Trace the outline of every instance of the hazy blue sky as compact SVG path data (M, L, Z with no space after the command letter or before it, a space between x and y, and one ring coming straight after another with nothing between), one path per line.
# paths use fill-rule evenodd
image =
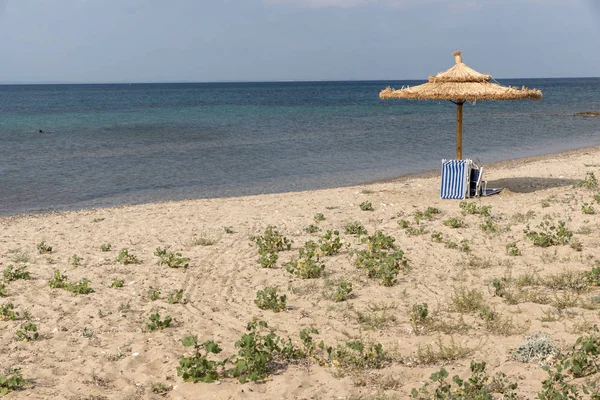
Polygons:
M121 82L325 80L423 79L453 65L452 51L462 49L465 63L481 72L490 73L497 78L600 76L600 0L142 0L0 0L0 82Z

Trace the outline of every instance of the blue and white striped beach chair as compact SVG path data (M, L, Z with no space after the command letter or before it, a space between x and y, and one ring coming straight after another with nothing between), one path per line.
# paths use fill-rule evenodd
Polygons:
M472 160L468 159L462 160L442 160L442 171L440 195L442 199L464 199L472 197L478 197L481 193L481 183L482 169L475 165Z

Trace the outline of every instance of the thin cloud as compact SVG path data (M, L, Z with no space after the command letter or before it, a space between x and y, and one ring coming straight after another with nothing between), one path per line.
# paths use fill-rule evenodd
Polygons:
M372 4L385 5L393 7L398 7L409 4L417 4L427 2L446 3L451 9L468 7L469 8L480 7L492 3L503 4L508 0L460 0L462 1L450 0L263 0L265 4L284 5L311 8L326 8L330 7L345 8L349 8L368 5ZM510 4L529 3L543 3L547 2L560 3L568 3L580 1L581 0L510 0ZM591 1L598 1L596 0L588 0Z
M317 8L333 7L344 8L349 8L363 5L374 4L382 4L396 6L411 3L415 3L415 0L264 0L264 2L268 4L287 5L302 7Z

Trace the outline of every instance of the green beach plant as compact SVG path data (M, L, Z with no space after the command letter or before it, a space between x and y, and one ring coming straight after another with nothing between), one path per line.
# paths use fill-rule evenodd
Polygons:
M319 226L312 224L308 226L304 229L305 231L305 232L310 234L315 233L321 231L321 229Z
M367 231L362 224L356 221L352 222L347 222L345 226L345 232L346 234L359 235L367 235L368 233Z
M460 219L455 217L451 217L443 221L443 223L444 225L454 229L460 228L465 226L464 221Z
M11 264L4 269L3 274L3 281L8 283L17 280L21 279L26 280L30 279L30 273L27 266L21 265L16 267Z
M124 285L124 280L119 278L114 278L109 287L112 288L122 288Z
M278 252L291 249L292 241L283 236L272 226L268 226L265 231L263 236L254 236L250 238L257 245L260 265L264 268L273 268L276 264L278 257Z
M148 297L151 301L155 301L159 299L161 294L161 293L158 289L151 287L150 286L148 293Z
M0 306L0 321L11 321L15 320L19 317L19 313L15 311L14 312L15 307L13 303L7 303Z
M545 220L538 225L539 231L534 231L530 229L529 224L524 231L526 237L532 241L534 246L545 247L568 244L573 236L573 232L567 229L564 221L560 220L557 225L547 220Z
M176 290L170 294L167 300L169 304L185 304L189 301L184 297L184 290L182 289L178 289L180 290Z
M20 329L16 332L15 337L16 341L28 342L33 340L37 340L39 338L39 334L37 331L37 326L31 322L28 322L21 324Z
M315 222L320 222L325 220L326 219L323 213L318 213L316 214L315 214L314 218L313 218Z
M189 267L189 258L183 257L181 253L178 252L174 253L160 247L158 247L153 254L159 258L157 264L160 266L165 265L171 268L185 268Z
M41 241L43 242L38 243L36 247L38 251L39 254L44 254L51 253L52 251L52 247L46 244L45 241Z
M77 255L78 254L73 254L69 259L70 264L75 268L77 268L80 264L83 259L83 258Z
M149 320L150 321L146 323L146 329L149 331L161 330L165 329L169 327L172 321L172 319L170 316L166 316L162 321L159 313L155 313L150 315Z
M187 336L182 340L182 344L186 347L193 347L194 354L188 357L182 356L179 361L179 365L177 368L177 375L181 377L186 382L197 382L210 383L216 381L220 376L216 368L221 367L227 363L227 359L219 362L207 359L212 354L219 354L222 350L217 343L211 340L199 343L197 336Z
M506 244L505 249L506 247L506 253L511 256L517 256L521 255L521 252L514 241L510 243Z
M476 203L463 201L459 205L462 211L461 211L463 215L471 214L489 217L491 214L491 210L492 206L480 206L478 207Z
M289 262L286 266L287 271L303 279L312 279L319 278L323 273L325 266L320 259L318 245L312 241L305 242L305 247L299 249L299 254L298 258Z
M408 261L405 257L403 251L398 249L394 244L395 240L393 237L384 234L380 231L376 231L374 235L364 238L362 242L367 244L367 249L363 250L354 250L351 255L356 256L355 263L358 267L367 271L367 276L371 278L379 278L383 286L394 286L397 282L397 276L400 271L407 271L409 267Z
M286 309L286 295L278 296L276 287L266 287L262 290L257 291L256 296L255 303L260 309L267 310L271 310L275 312L279 312Z
M90 281L84 278L77 282L73 283L69 282L67 276L62 274L58 269L55 269L53 278L49 280L48 285L53 288L58 288L66 290L71 292L75 294L89 294L95 291L89 287Z
M591 215L595 214L595 210L593 206L592 205L587 203L583 203L582 208L582 213L587 215Z
M233 357L232 361L234 366L230 372L231 376L238 378L241 383L245 383L249 380L255 382L260 382L273 372L278 364L276 361L283 361L298 356L299 352L292 344L291 341L285 342L273 332L266 333L268 330L268 324L262 320L253 319L246 327L246 333L235 343L235 347L239 349L237 355Z
M0 396L6 396L10 392L15 391L22 390L26 382L21 373L19 368L5 368L4 373L0 375Z
M105 252L107 252L111 250L111 244L109 243L105 243L107 244L101 244L100 247L100 251Z
M129 252L129 249L125 248L123 248L119 253L115 261L124 265L132 264L136 264L139 263L139 262L137 258L134 254Z
M363 201L359 206L362 211L374 211L374 209L371 202L369 201Z

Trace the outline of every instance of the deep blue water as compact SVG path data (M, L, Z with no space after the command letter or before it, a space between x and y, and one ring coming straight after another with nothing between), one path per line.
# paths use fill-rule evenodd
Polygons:
M380 101L377 93L389 85L396 87L423 83L414 81L370 82L160 84L56 85L0 85L0 215L83 208L190 198L218 197L303 190L364 183L438 168L441 158L454 158L456 106L449 102ZM501 84L542 89L543 101L481 102L464 106L463 154L465 158L478 158L482 163L535 155L600 144L600 118L576 118L564 115L585 111L600 111L600 78L500 80ZM37 134L39 128L49 133Z

